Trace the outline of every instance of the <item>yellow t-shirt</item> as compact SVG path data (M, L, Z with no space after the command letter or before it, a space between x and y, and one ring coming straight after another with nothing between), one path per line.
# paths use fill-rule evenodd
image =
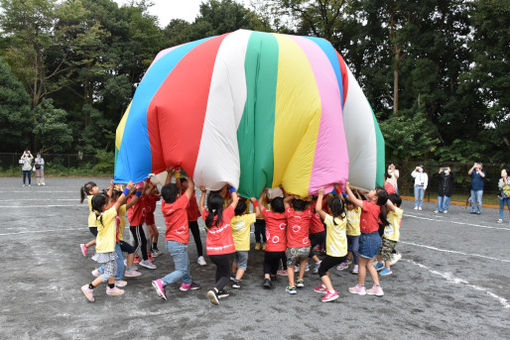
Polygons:
M349 236L358 236L361 234L360 231L360 221L361 213L362 209L359 207L354 208L356 209L348 210L346 212L347 226L347 230L346 234Z
M87 197L89 209L88 226L91 227L98 227L98 221L96 221L96 216L94 212L93 213L92 205L91 201L94 195L88 195Z
M251 224L256 222L256 214L243 214L245 215L235 216L232 218L230 223L236 251L250 251L250 236Z
M347 255L347 246L346 227L347 223L346 218L342 219L334 218L330 215L326 215L324 222L326 226L327 235L326 236L326 254L330 256L337 257L342 257Z
M126 223L126 204L124 204L119 207L118 214L120 221L118 233L117 238L120 240L118 241L123 241L123 234L125 229Z
M387 215L387 219L389 223L390 224L385 227L383 237L390 240L399 242L400 232L400 228L403 214L403 210L399 208L396 208L395 211L389 211Z
M96 239L96 253L106 253L113 252L115 249L117 229L116 220L117 215L117 211L113 205L111 208L103 212L102 217L102 224L98 216L98 233Z

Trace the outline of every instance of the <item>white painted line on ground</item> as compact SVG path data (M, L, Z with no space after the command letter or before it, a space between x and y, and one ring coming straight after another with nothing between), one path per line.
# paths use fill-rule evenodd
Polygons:
M510 231L510 228L499 227L495 227L482 225L463 222L449 220L445 220L437 219L426 217L408 214L404 214L404 216L409 217L426 220L438 222L442 222L449 223L464 225L482 228L489 229L493 229Z
M428 271L432 274L440 276L449 282L455 284L463 284L470 288L483 292L499 301L500 304L505 308L510 308L510 303L504 298L493 293L486 288L469 283L467 280L457 277L455 277L452 273L448 272L440 272L430 268L420 263L418 263L412 260L407 259L403 259L403 261L410 263Z
M70 231L84 230L84 228L64 228L64 229L44 230L36 231L32 230L24 232L6 233L4 233L0 234L0 236L5 236L23 234L43 233L53 232Z
M448 253L461 255L471 257L477 257L501 262L510 263L510 260L492 257L473 253L466 253L458 251L453 250L441 249L436 247L425 245L415 243L411 242L399 241L399 243L405 244L418 247L424 248L441 252L445 252Z
M1 205L0 208L45 208L64 207L86 207L86 205L78 204L74 204L76 205L9 205Z

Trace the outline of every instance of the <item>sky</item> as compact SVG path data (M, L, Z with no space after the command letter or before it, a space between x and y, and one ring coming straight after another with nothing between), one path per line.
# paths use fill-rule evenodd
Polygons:
M183 19L192 23L199 12L199 4L206 0L150 0L154 5L149 10L150 14L158 17L160 27L165 27L171 20L176 18ZM121 6L130 3L132 0L114 0ZM247 8L249 4L249 0L236 0L236 2L243 3Z

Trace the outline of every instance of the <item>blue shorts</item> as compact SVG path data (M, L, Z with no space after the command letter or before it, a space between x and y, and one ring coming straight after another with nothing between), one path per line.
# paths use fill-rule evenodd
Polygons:
M359 256L364 258L371 259L377 255L381 246L381 238L377 231L372 233L361 233L359 244Z

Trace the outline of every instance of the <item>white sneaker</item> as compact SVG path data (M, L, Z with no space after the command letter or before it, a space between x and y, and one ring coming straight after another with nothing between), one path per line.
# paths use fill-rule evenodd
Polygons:
M402 255L398 252L396 253L391 255L390 264L392 266L398 262L402 257Z
M435 210L432 212L437 214L439 211L437 210Z
M115 282L115 286L121 288L122 288L128 285L127 281L123 280L116 280Z
M502 219L498 219L497 223L501 223L499 224L503 223L503 220Z
M314 274L317 274L319 272L319 268L321 263L321 261L317 263L315 263L313 271Z
M419 207L418 210L421 211L422 211L422 207Z
M42 183L37 183L38 186L42 185L40 184Z
M140 262L139 265L145 268L153 270L157 268L150 260L144 260Z
M448 213L448 210L444 210L443 213L446 214Z
M197 263L202 266L208 265L207 264L207 263L204 258L203 256L199 256L197 260Z
M127 270L124 275L125 277L129 278L138 277L142 275L143 274L135 270Z
M418 206L417 208L415 205L414 210L418 210Z
M94 269L91 273L94 277L99 277L101 274L98 269Z

